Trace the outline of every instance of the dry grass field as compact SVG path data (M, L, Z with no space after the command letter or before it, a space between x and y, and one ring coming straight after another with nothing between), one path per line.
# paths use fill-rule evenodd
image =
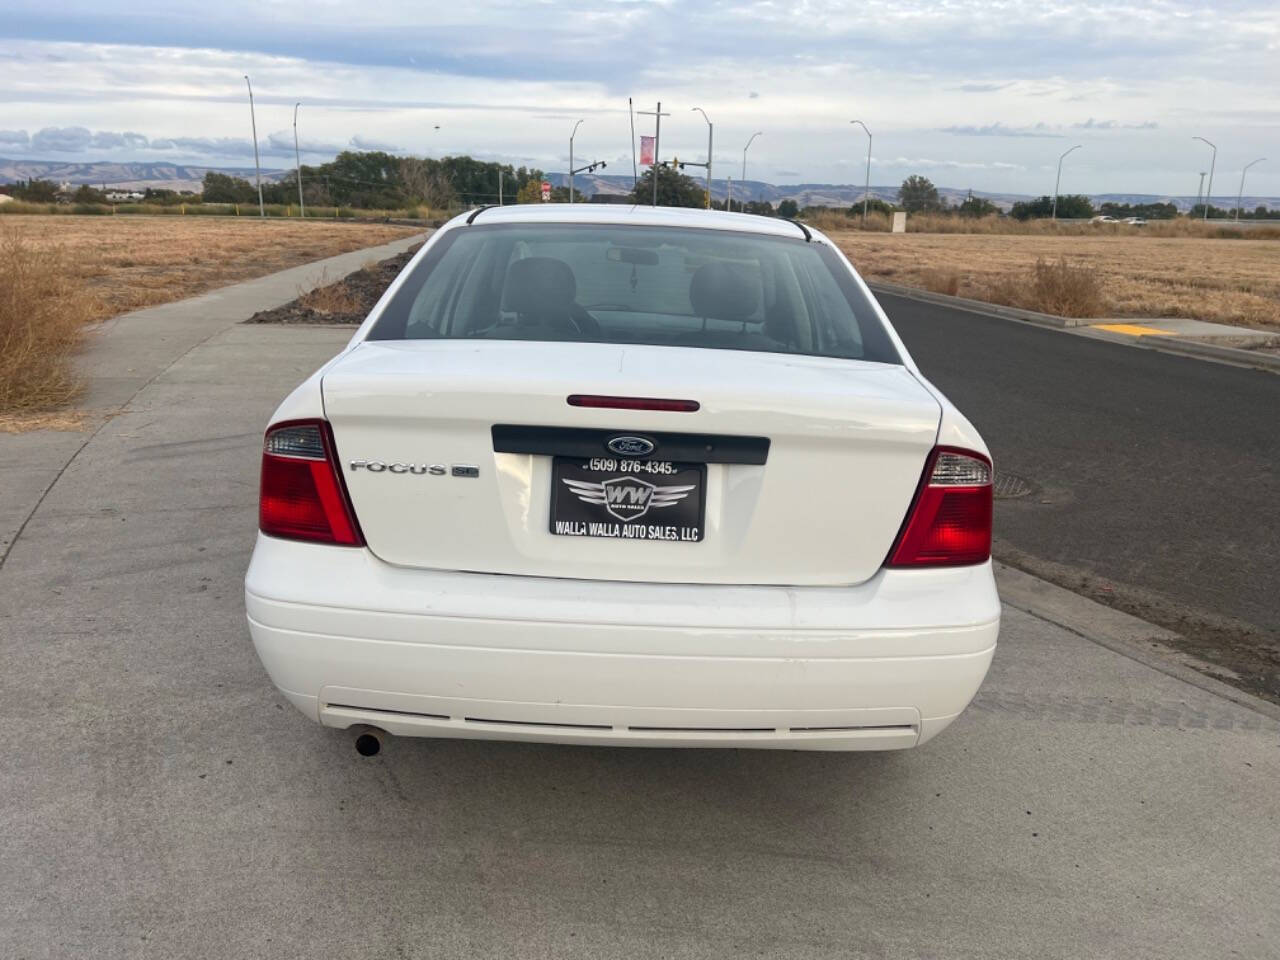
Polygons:
M417 228L380 224L353 223L338 221L258 220L251 218L33 216L8 218L0 223L0 230L18 236L37 249L62 248L71 278L84 281L86 294L95 301L92 312L96 319L184 298L212 288L251 279L314 260L386 242L417 232Z
M823 227L865 277L978 299L1079 316L1112 317L1186 317L1280 331L1280 241L1273 239L1221 239L1140 235L1135 231L1107 235L991 234L882 233L832 229L824 223ZM1037 261L1042 262L1040 281L1045 279L1043 266L1075 268L1070 273L1095 289L1077 298L1081 310L1054 310L1037 289Z
M173 217L83 217L59 215L5 218L0 224L0 420L20 414L23 419L74 399L78 386L70 372L68 358L89 323L139 308L159 304L333 255L372 246L417 232L416 228L390 225L326 221L299 222Z

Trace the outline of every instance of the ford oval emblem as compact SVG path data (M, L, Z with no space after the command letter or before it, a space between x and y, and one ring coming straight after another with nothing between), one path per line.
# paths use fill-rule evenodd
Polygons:
M610 451L621 456L633 456L642 457L647 456L655 450L655 444L649 440L639 436L618 436L609 440L606 445Z

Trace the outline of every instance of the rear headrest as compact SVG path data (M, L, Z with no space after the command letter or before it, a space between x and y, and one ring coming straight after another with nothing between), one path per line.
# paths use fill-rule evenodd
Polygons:
M576 280L568 264L558 259L546 257L529 257L512 262L508 267L503 292L503 309L521 314L563 316L568 314L576 297Z
M712 262L699 267L691 279L689 296L694 315L699 317L735 321L743 321L756 312L759 300L757 285L738 267L721 262Z

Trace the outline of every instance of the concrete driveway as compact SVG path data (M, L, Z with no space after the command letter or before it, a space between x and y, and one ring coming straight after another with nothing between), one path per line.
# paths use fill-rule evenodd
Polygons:
M0 957L550 957L1135 958L1276 957L1280 947L1280 725L1274 720L1010 607L993 671L973 708L939 739L916 752L888 755L616 750L460 742L392 741L378 758L358 758L347 735L310 725L273 691L253 653L242 616L241 581L254 535L258 452L262 425L279 398L346 340L346 330L223 326L158 375L86 444L45 495L0 567L0 709L10 741L0 760ZM17 447L0 435L0 461Z

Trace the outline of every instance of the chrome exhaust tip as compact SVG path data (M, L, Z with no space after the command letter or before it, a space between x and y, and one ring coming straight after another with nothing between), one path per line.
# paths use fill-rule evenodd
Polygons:
M364 727L357 731L354 742L356 752L362 757L374 757L381 751L383 738L387 735L382 731L371 727Z

